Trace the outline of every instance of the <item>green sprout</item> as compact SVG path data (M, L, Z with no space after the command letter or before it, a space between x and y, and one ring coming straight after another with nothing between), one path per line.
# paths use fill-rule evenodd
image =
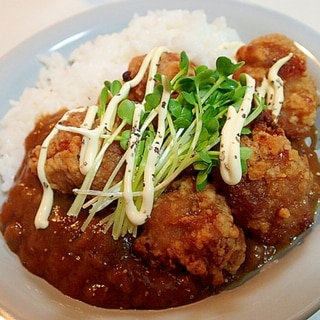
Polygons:
M219 165L219 144L221 136L221 131L225 123L228 109L231 105L238 111L246 91L246 83L242 78L238 82L231 77L244 63L233 63L228 57L218 57L215 70L202 65L198 66L191 73L189 59L186 53L182 52L180 56L179 71L172 80L161 81L162 75L155 75L154 79L156 83L153 92L147 94L143 102L144 106L140 121L141 136L135 146L134 164L135 166L132 187L136 208L140 208L142 202L143 178L147 162L148 153L157 133L157 127L156 120L158 116L157 109L161 104L162 95L165 90L170 90L170 98L168 102L168 110L165 120L165 135L162 144L159 148L154 174L155 200L175 178L187 168L191 166L197 171L196 186L198 191L204 190L213 169ZM132 124L136 104L125 97L118 106L117 115L122 122L106 140L102 147L110 145L114 141L119 141L124 151L124 156L108 181L90 210L90 215L87 220L97 212L116 201L115 210L100 222L108 228L112 227L112 235L116 239L129 232L136 234L138 228L128 220L126 215L125 202L122 196L123 182L115 184L112 179L125 163L125 157L132 130L124 127ZM121 85L119 81L110 82L106 81L100 95L98 118L104 114L110 98L121 91ZM254 120L262 111L265 107L264 101L255 95L253 108L247 118L245 126ZM252 149L245 147L241 147L240 152L243 173L247 170L246 160L252 155ZM242 133L249 134L250 130L244 126ZM90 178L88 183L81 189L90 189ZM83 201L86 196L78 195Z

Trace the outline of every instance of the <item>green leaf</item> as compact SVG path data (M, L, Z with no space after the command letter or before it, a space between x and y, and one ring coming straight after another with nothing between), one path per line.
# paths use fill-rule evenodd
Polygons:
M242 128L241 133L243 135L247 135L251 134L252 131L248 128L246 127L244 128Z
M181 111L181 117L185 118L187 120L191 123L194 117L194 115L192 111L192 107L188 105L186 105Z
M162 79L162 78L161 74L155 74L154 76L154 80L159 83L161 83Z
M241 103L242 100L246 91L246 87L244 86L240 86L240 85L231 93L233 94L229 97L231 97L233 102L235 103L238 102L236 103Z
M157 108L161 101L162 94L163 90L163 86L161 85L159 85L155 87L153 93L147 94L145 97L145 109L148 113L149 112L153 109Z
M248 116L245 121L244 126L246 126L250 123L260 115L262 111L267 109L267 107L264 99L260 99L255 93L254 98L254 100L256 107L252 109L250 114Z
M198 161L193 164L193 168L198 171L202 171L206 169L208 165L206 162L200 161Z
M170 99L169 102L168 109L171 115L175 118L177 118L181 116L182 110L182 106L180 102L178 100L174 99Z
M106 107L109 95L107 86L102 88L99 98L99 107L97 113L98 117L101 118L105 112Z
M192 107L188 104L186 104L186 102L183 98L182 100L184 104L184 107L181 102L176 99L170 99L168 108L170 113L174 120L173 121L175 128L188 128L193 120L194 116L192 111Z
M246 160L247 160L252 156L253 152L253 150L251 148L242 146L240 148L240 153L241 159Z
M208 138L209 140L209 135L208 130L204 127L202 127L201 130L199 137L197 146L197 150L200 151L205 148L201 147L199 147L202 142L205 142L207 145Z
M197 153L199 154L201 160L205 162L207 164L211 164L211 158L209 154L205 152L201 151Z
M186 77L179 79L174 85L174 90L178 92L184 91L189 92L194 92L195 90L195 86L194 79L190 77Z
M215 70L209 69L205 69L207 70L203 70L203 71L196 75L195 79L195 83L198 88L202 87L200 86L205 86L211 84L213 84L215 81L214 77L213 79L214 71Z
M192 105L196 105L197 103L196 98L194 93L192 92L189 93L189 92L182 91L181 93L182 97L186 100L186 102Z
M171 83L171 87L176 89L176 83L180 81L179 80L184 78L184 77L188 75L189 71L190 64L189 59L186 53L187 52L182 51L180 55L179 70L180 70L173 78L170 83Z
M104 86L110 91L111 86L111 82L107 80L105 81L104 82Z
M218 90L214 90L209 97L206 102L207 104L213 106L211 107L215 107L215 105L217 105L221 104L221 99L223 99L224 93Z
M125 121L129 124L131 125L132 124L133 116L135 109L135 105L133 101L126 99L119 104L118 108L117 113L119 117L120 118Z
M176 128L188 128L190 126L191 122L191 121L183 117L179 117L173 122Z
M189 59L185 51L182 51L180 55L180 59L179 68L183 73L184 74L186 75L188 73L189 67Z
M120 81L119 80L114 80L111 84L110 86L110 90L113 96L117 95L120 91L122 87L122 85Z
M136 167L139 166L146 153L145 150L148 150L148 146L146 145L151 141L149 140L140 140L136 147L135 156L135 165Z
M220 85L219 89L220 88L226 90L231 90L235 89L239 86L238 82L232 79L228 78Z
M228 58L224 56L221 56L217 58L216 65L217 70L221 76L226 77L230 76L231 75L240 68L243 64L243 62L235 63L234 63Z
M124 130L121 135L120 138L120 145L124 151L125 150L128 148L128 142L130 138L131 134L131 131L129 130Z
M246 74L242 73L241 73L239 77L239 81L241 84L241 85L245 86L246 84Z
M247 161L251 156L253 154L253 150L252 149L248 147L242 147L244 146L240 147L240 151L241 163L242 173L245 173L247 170Z
M207 185L208 177L207 173L204 171L199 171L196 178L196 190L199 192L201 192L205 187Z
M203 123L204 127L208 130L209 133L214 133L218 131L219 129L219 122L217 118L216 117L216 110L212 108L209 108L204 112L203 117Z

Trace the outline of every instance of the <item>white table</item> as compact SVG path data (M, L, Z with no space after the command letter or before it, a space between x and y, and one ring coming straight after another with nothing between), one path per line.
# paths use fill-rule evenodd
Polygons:
M53 1L33 0L0 0L0 38L1 42L0 49L0 57L18 44L40 30L64 19L93 7L104 3L117 2L117 0L57 0ZM319 17L320 7L320 0L270 0L266 1L256 0L237 0L243 2L255 4L284 13L302 22L320 32L320 21Z
M57 0L53 1L33 0L0 0L0 57L8 52L21 42L41 30L71 16L86 10L105 3L115 2L118 0ZM320 7L320 0L270 0L262 2L261 0L237 0L244 2L259 5L285 14L302 22L320 33L320 21L319 17ZM310 319L320 319L320 311Z

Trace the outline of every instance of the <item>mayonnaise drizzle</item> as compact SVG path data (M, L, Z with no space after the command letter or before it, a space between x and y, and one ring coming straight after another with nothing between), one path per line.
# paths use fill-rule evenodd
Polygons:
M230 185L235 185L241 180L242 172L240 154L240 138L242 129L245 121L251 110L253 95L255 91L255 80L250 76L246 74L246 92L238 112L236 110L233 106L228 107L227 120L222 129L221 135L220 152L219 158L220 162L220 170L223 180Z
M84 130L88 133L83 136L81 151L80 150L79 166L80 170L83 175L86 175L90 169L98 152L100 145L99 141L100 135L100 131L98 134L94 131L91 130L91 135L90 130L94 124L98 108L98 105L91 105L88 109L84 120L80 127L88 130Z
M144 103L140 104L135 110L133 118L133 130L129 142L129 152L127 152L126 161L126 166L124 178L124 185L123 196L125 200L126 213L129 220L135 225L142 225L150 215L152 210L154 199L154 175L156 162L158 158L160 149L162 145L165 133L165 121L167 114L167 108L171 90L166 87L166 82L164 77L162 77L163 92L161 101L157 109L158 117L158 127L156 136L150 147L144 174L144 185L142 193L142 201L141 208L138 210L134 202L132 187L135 169L135 155L136 147L143 133L140 127L140 122L141 114L144 110ZM159 47L154 52L150 65L145 95L152 92L154 88L154 77L157 72L157 68L162 54L167 50L165 47Z
M222 130L220 148L220 170L223 180L230 185L234 185L240 182L242 174L240 151L240 135L246 118L250 112L254 93L255 93L255 80L246 74L247 89L238 114L232 105L228 109L227 120ZM283 81L278 74L281 67L290 60L293 54L291 53L283 58L278 60L269 70L267 77L264 77L262 84L256 90L259 97L265 97L268 108L272 113L276 122L279 116L284 100Z
M91 129L94 122L94 116L98 106L93 106L89 107L85 118L80 128L64 126L63 121L67 120L70 114L74 112L83 112L87 108L79 108L67 111L59 121L45 140L42 145L37 166L38 176L43 188L43 196L35 218L35 224L36 228L46 228L48 225L48 218L52 209L54 193L47 179L45 169L45 165L47 157L47 150L50 143L59 130L64 130L81 134L83 135L83 142L80 154L79 168L84 175L87 175L94 167L98 167L102 160L102 156L98 162L96 157L100 147L102 135L108 136L112 132L116 115L118 105L128 94L131 88L139 84L142 80L149 66L149 77L147 85L147 92L152 92L154 83L153 77L156 73L159 60L163 52L168 50L164 47L159 47L151 50L144 59L140 68L136 76L131 80L124 83L118 95L113 96L109 103L105 113L98 127L94 129ZM80 204L77 204L73 207L82 206L86 196L80 193L76 196L80 198ZM143 104L137 104L136 113L136 120L138 116L143 110ZM90 175L86 179L86 186L90 186L94 176ZM72 216L72 206L70 213Z
M129 142L129 147L133 149L128 154L126 159L127 163L124 179L124 187L123 196L125 200L125 204L127 216L134 225L140 225L144 223L151 213L154 201L154 177L156 162L159 157L159 152L164 140L165 132L165 122L167 114L167 109L170 96L170 89L166 88L166 81L164 77L162 77L162 83L164 87L162 98L158 108L158 123L156 136L150 147L145 168L144 177L144 185L142 193L142 202L141 207L138 211L134 202L132 187L132 183L134 170L135 151L137 139L141 134L137 135L134 131Z
M141 82L148 68L149 72L145 95L153 92L155 82L154 77L156 73L161 56L168 49L164 47L153 48L146 56L136 76L131 80L124 83L119 93L112 97L98 126L94 128L98 106L94 105L87 108L79 108L67 111L44 141L41 147L37 169L39 178L43 188L43 196L35 218L35 228L46 228L53 203L54 193L46 177L45 166L49 144L59 130L65 130L83 135L83 139L80 154L79 167L81 172L85 177L82 187L78 189L76 198L67 214L73 215L83 206L93 205L90 211L90 216L116 199L123 198L125 203L126 214L131 223L137 226L143 224L150 215L153 207L156 187L154 178L156 165L159 158L159 153L164 142L168 102L170 98L170 90L167 86L166 78L162 76L163 92L160 103L156 109L152 110L145 122L140 124L141 115L144 111L144 102L136 103L133 118L132 130L129 142L129 146L118 166L125 164L125 172L122 187L118 184L111 187L112 179L107 182L103 191L94 192L90 190L95 174L101 163L104 154L115 136L123 129L119 127L114 130L114 124L118 106L127 96L130 90ZM228 107L227 120L222 130L220 148L220 169L223 180L230 185L236 184L241 180L242 172L240 154L240 134L246 119L250 112L255 91L255 80L246 74L247 87L243 101L238 111L232 106ZM275 117L279 115L283 101L283 81L278 75L279 69L293 56L290 54L273 65L269 72L267 77L257 91L260 97L266 97L268 105ZM135 174L135 151L143 133L147 127L157 116L157 133L151 144L147 158L143 180L143 191L132 191ZM84 121L79 127L69 127L62 124L74 112L82 112L87 111ZM97 195L85 205L85 200L88 194ZM138 209L135 202L136 196L141 196L142 200ZM90 217L85 222L86 226L90 221ZM117 175L115 170L112 176ZM107 202L102 198L107 197Z
M283 82L282 78L278 74L281 67L292 58L293 54L291 53L286 56L278 60L270 69L267 76L263 80L260 86L256 90L259 96L266 98L266 104L271 111L274 117L274 121L277 122L284 100Z
M49 215L50 215L53 203L54 195L53 189L51 187L49 182L48 182L45 170L45 165L48 153L48 148L51 141L58 132L59 130L56 125L46 138L42 144L37 165L37 173L43 189L43 193L42 197L41 202L37 211L34 222L37 229L42 229L47 228L49 222L48 221ZM67 120L71 113L80 112L86 110L83 108L79 108L67 111L62 117L59 121L58 124L62 123L63 121Z

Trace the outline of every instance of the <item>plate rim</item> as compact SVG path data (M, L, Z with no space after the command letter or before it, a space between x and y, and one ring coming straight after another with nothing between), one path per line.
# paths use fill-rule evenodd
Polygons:
M119 3L124 7L127 3L134 7L149 4L148 0L138 0L134 1L126 0L122 0L122 1L103 4L66 19L44 29L20 43L6 54L0 58L0 70L3 70L4 64L12 60L12 55L15 55L15 52L30 45L30 42L36 41L45 35L51 33L53 29L69 26L75 21L79 21L86 17L106 8L110 8L119 7ZM239 8L248 7L255 10L257 12L278 17L284 18L284 21L294 23L298 29L300 28L304 28L308 34L312 34L312 38L320 35L315 30L292 18L272 10L258 6L257 5L230 0L219 0L214 2L216 4L218 3L226 5L232 5ZM318 302L313 306L309 306L313 309L305 310L301 310L301 316L312 314L316 309L320 307L320 296ZM173 4L169 0L165 0L160 4L167 6L167 3ZM194 1L190 0L185 0L183 4L194 4ZM0 316L3 311L2 301L0 301ZM197 2L199 3L205 4L206 1L201 0ZM320 54L320 50L316 54L319 58ZM175 308L181 310L187 307L179 307L181 308ZM1 94L0 95L0 101L3 101ZM272 268L271 265L264 269ZM239 29L238 31L241 37L241 32ZM137 312L136 316L142 312ZM31 51L36 50L33 47ZM1 234L1 241L3 241L2 236ZM159 313L166 313L164 311ZM254 277L258 279L258 276ZM229 26L229 21L227 21ZM319 230L319 225L317 229Z

